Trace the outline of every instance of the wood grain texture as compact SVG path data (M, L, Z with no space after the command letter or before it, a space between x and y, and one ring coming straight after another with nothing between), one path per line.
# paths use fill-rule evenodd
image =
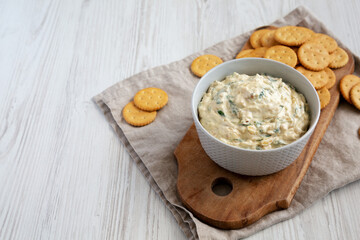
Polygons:
M269 23L286 14L300 4L305 5L322 21L355 53L360 54L360 32L358 32L360 3L355 0L344 2L333 0L307 1L265 0L188 1L72 0L2 0L0 6L0 239L186 239L171 214L147 183L116 136L92 102L91 97L115 83L140 71L177 60L224 40ZM257 233L248 239L356 239L360 234L360 209L358 203L360 196L360 183L356 182L334 192L294 218Z

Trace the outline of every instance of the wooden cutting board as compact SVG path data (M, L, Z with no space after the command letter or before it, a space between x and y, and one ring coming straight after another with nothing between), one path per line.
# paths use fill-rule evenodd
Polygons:
M339 80L346 74L350 74L354 72L354 60L348 49L349 61L343 68L335 70L337 82L335 86L330 90L331 96L331 100L328 106L323 109L317 125L308 143L300 155L291 165L279 172L265 176L255 177L239 175L228 171L220 167L208 157L201 145L194 125L192 125L174 152L178 162L178 170L177 189L179 197L183 203L197 218L210 225L223 229L236 229L244 227L256 221L265 215L276 210L284 209L288 208L309 166L323 136L334 114L339 102L340 96L338 85ZM251 48L248 41L243 47L243 49Z

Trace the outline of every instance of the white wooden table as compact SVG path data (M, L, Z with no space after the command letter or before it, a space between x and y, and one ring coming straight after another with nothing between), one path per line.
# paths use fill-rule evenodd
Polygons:
M275 20L301 4L306 6L322 21L355 53L360 54L360 1L311 1L256 1L242 0L185 1L78 0L0 0L0 239L186 239L171 214L140 173L117 137L90 98L120 80L146 69L177 60L214 44ZM293 219L278 224L254 235L248 239L357 239L360 235L360 182L358 181L333 192Z

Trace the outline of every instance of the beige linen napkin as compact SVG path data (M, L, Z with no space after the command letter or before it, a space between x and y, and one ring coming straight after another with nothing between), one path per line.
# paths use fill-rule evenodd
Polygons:
M291 218L333 190L351 182L360 179L360 151L357 130L360 125L360 115L358 111L347 103L341 101L333 119L321 143L308 171L291 204L288 209L274 212L265 216L250 226L237 230L221 230L210 226L198 220L182 204L176 194L177 164L173 152L193 122L190 109L190 99L194 88L199 79L190 72L189 67L194 58L203 54L214 54L226 61L234 58L250 35L250 31L235 38L221 42L205 50L187 57L182 60L148 70L135 75L116 84L94 97L94 101L98 105L136 163L146 179L173 214L179 225L189 239L237 239L246 237L281 221ZM133 97L137 91L150 86L161 88L169 94L169 102L163 109L159 111L155 121L149 125L140 128L132 127L123 120L121 110ZM299 7L286 16L271 24L276 26L289 25L300 25L333 36L323 24L302 7ZM360 73L358 56L356 58L356 75ZM335 38L340 46L344 47L339 40Z

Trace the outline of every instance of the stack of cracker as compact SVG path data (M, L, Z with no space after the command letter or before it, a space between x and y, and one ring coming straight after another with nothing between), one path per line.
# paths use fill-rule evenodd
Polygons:
M255 49L249 49L239 52L236 58L253 57L262 57L279 61L295 68L307 77L317 91L321 104L321 108L324 108L330 101L331 94L328 90L334 86L336 81L336 77L334 73L331 69L340 68L346 65L349 59L347 54L342 48L338 47L337 43L334 39L327 35L319 33L315 33L311 30L307 28L295 26L286 26L275 29L262 29L254 32L250 38L250 44Z
M354 75L346 75L341 79L340 84L340 91L345 100L352 104L358 109L360 110L360 78ZM359 129L359 133L360 135L360 131Z
M236 56L237 59L251 57L266 58L278 61L293 67L307 77L317 91L322 109L329 104L331 96L329 89L333 87L336 82L336 78L335 73L331 70L343 67L348 63L349 57L346 51L338 46L337 42L331 37L325 34L314 32L308 28L296 26L284 26L284 27L268 29L261 29L254 32L250 37L249 41L253 49L248 49L240 51ZM360 110L360 78L354 75L346 75L340 82L340 90L343 97ZM191 70L195 76L201 77L212 68L222 63L222 59L214 55L203 55L196 58L191 65Z
M166 105L168 101L168 96L166 92L159 88L149 87L151 88L146 88L139 91L134 95L134 100L130 102L124 107L122 112L124 120L131 125L138 127L144 126L150 124L156 119L157 111Z

